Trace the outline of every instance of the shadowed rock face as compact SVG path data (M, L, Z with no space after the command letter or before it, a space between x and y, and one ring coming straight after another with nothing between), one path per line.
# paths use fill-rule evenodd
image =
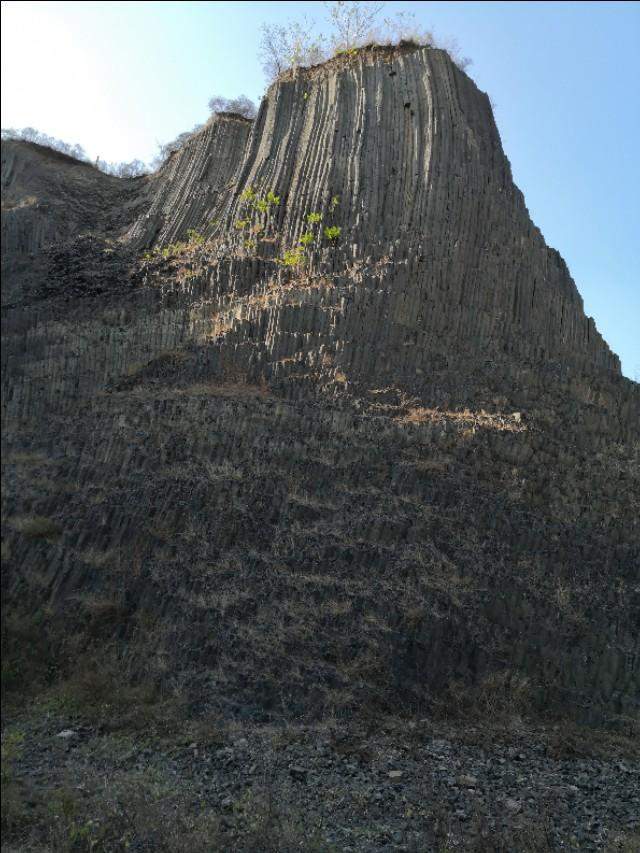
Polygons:
M424 708L463 687L476 697L497 683L506 705L526 687L528 710L551 707L593 719L638 713L639 394L585 313L565 264L532 224L500 144L487 97L439 50L371 50L290 75L271 86L255 122L218 115L151 177L123 182L16 142L3 149L3 184L11 194L2 229L10 306L3 316L4 538L8 559L2 582L8 609L28 621L47 606L46 637L64 671L94 647L107 647L156 681L179 679L199 700L231 713L352 713L366 706ZM310 231L311 240L289 266L281 262ZM18 214L31 193L39 199L36 213Z
M140 211L134 206L139 192L140 180L124 181L104 174L89 164L78 161L68 156L32 143L8 141L2 143L2 305L23 301L33 288L33 279L47 268L43 263L42 250L73 239L86 232L105 234L113 231Z
M152 180L152 199L149 208L127 233L126 239L143 246L169 244L185 237L189 229L202 230L211 225L221 201L231 189L235 173L245 148L252 121L236 115L221 114L214 117L178 151L173 153Z

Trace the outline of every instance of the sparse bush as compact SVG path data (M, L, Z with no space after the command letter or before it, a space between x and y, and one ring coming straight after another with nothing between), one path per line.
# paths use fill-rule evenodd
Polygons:
M306 18L301 21L293 21L285 25L279 25L263 24L261 28L261 37L259 53L265 75L270 82L288 69L317 64L325 60L327 55L324 37L313 33L313 25Z
M0 768L1 774L1 825L4 832L13 830L26 820L26 808L20 784L16 778L14 768L14 764L19 757L23 749L24 737L23 732L14 729L5 731L2 735Z
M71 144L42 132L32 127L25 127L20 129L10 128L3 128L1 132L2 141L13 140L21 140L44 146L52 149L84 162L90 162L90 159L83 147L78 144Z
M172 140L159 146L158 153L152 163L152 167L156 169L160 168L168 159L172 154L184 147L194 134L203 128L203 124L195 124L191 131L186 131L180 134Z
M272 209L280 205L280 197L272 189L260 195L254 186L248 186L240 195L240 211L243 216L234 222L234 227L241 232L250 229L250 233L255 236L261 234L266 235L272 230ZM245 249L252 251L257 248L257 242L253 238L244 240L243 244ZM255 213L260 214L259 221L254 221Z
M122 178L133 178L148 174L150 170L149 166L140 160L136 159L129 162L108 162L98 158L95 162L96 167L107 174Z
M304 262L304 254L301 248L293 248L285 251L279 261L280 264L286 267L298 267Z
M422 27L412 12L399 12L380 21L379 16L385 5L381 2L353 0L339 0L326 4L329 16L329 36L315 34L313 24L305 19L299 22L293 20L286 25L263 24L259 53L265 73L270 82L289 69L317 64L333 56L354 56L359 49L368 45L388 45L408 43L418 46L438 47L447 51L452 59L461 69L465 69L471 62L470 58L462 56L456 40L443 41L436 39L432 30Z
M324 228L324 235L328 240L332 241L336 241L339 237L341 233L341 229L340 226L334 226L329 226Z
M415 13L402 11L397 13L391 17L385 18L383 23L384 29L383 41L389 41L392 43L398 43L403 42L423 45L428 46L435 46L436 41L433 32L420 26L416 21Z
M51 620L48 613L42 610L32 613L15 613L4 610L2 614L1 646L2 650L1 675L2 700L15 699L22 702L30 691L48 683L57 671L57 659L55 645L52 641Z
M244 94L231 99L219 95L215 95L209 100L208 105L210 112L214 114L225 112L237 114L249 119L254 119L257 114L257 108L255 103Z
M204 241L204 236L199 232L195 229L187 229L187 239L190 244L201 245Z

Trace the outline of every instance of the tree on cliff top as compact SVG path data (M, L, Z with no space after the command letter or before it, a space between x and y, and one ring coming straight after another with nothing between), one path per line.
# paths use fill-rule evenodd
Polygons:
M390 45L406 41L425 46L438 47L447 51L452 59L462 70L472 63L469 58L462 56L455 40L437 41L432 31L419 25L413 12L399 12L379 22L378 18L386 4L370 0L338 0L324 4L329 14L329 35L316 34L312 23L305 19L301 21L291 21L286 25L262 24L259 54L265 74L270 82L288 69L321 63L333 56L370 44Z
M346 51L370 42L377 41L379 36L375 20L384 7L384 2L358 2L358 0L337 0L337 2L324 3L328 10L332 29L329 39L333 52Z
M314 65L324 61L327 57L324 36L313 34L313 25L305 18L302 22L292 21L285 26L279 25L262 24L259 54L264 72L269 81L276 79L279 75L288 69L293 67Z
M208 108L212 114L225 113L234 113L253 120L257 114L257 108L254 102L245 95L230 99L220 95L213 95L208 102ZM196 123L190 131L183 132L170 141L158 145L158 153L152 163L152 167L155 171L164 164L172 153L179 150L198 132L205 126L201 123Z
M257 108L255 103L244 94L231 99L219 95L215 95L211 97L208 103L208 107L212 114L223 113L233 113L249 119L254 119L257 114Z

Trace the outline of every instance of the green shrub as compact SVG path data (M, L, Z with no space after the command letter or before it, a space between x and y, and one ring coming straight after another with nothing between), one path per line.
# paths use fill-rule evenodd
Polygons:
M15 774L14 765L22 753L24 741L24 736L22 732L15 730L9 730L4 732L2 736L0 770L1 768L1 825L4 832L10 832L27 821L27 810L23 790Z
M279 259L279 263L287 267L296 267L302 264L304 260L304 255L302 249L298 248L287 250L283 253L283 257Z
M194 229L189 229L187 232L187 237L190 243L201 244L204 242L204 237L201 233Z

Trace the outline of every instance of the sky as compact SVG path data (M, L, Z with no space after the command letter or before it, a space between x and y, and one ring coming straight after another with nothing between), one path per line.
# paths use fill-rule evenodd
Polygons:
M402 10L413 12L418 23L444 38L456 38L463 54L474 60L467 72L492 99L504 148L532 218L549 243L563 255L585 303L585 309L621 360L625 375L640 381L640 148L640 2L414 2L386 2L382 17ZM328 29L325 5L320 2L37 2L10 0L2 3L2 128L30 126L71 143L80 143L91 156L113 161L153 158L159 145L207 118L207 101L216 93L230 98L244 93L258 102L266 89L259 59L260 23L282 23L305 16L321 31Z

